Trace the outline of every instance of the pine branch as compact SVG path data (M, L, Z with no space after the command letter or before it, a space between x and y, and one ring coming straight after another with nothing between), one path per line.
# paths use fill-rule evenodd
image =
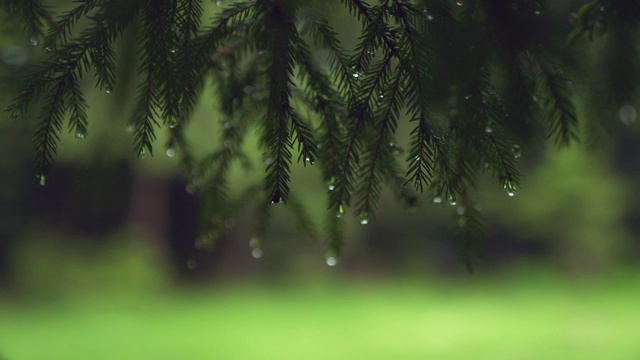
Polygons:
M35 132L34 141L35 156L34 163L34 169L41 186L45 186L46 178L54 161L53 159L57 152L57 144L59 141L59 134L62 130L66 108L64 100L66 94L68 90L69 85L73 80L67 77L60 80L54 89L53 88L41 110L41 120L38 124Z
M104 3L106 0L76 0L80 5L62 15L54 22L52 27L50 28L44 41L45 47L53 49L59 43L66 43L69 36L73 35L73 30L76 25L82 18L86 16L97 7Z
M568 83L568 79L559 65L554 64L539 57L538 62L540 74L539 81L545 95L543 100L544 112L549 123L550 135L555 137L555 142L559 145L564 146L569 145L572 140L578 141L578 123L575 106L573 104L571 98L571 89Z
M37 39L44 34L44 30L45 22L50 22L52 18L52 14L48 7L43 0L4 0L3 4L8 13L18 18L23 27L23 31L28 35L32 37L32 42L37 42Z

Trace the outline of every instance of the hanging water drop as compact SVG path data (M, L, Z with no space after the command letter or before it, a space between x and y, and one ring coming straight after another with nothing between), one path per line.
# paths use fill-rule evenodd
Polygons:
M369 223L369 219L367 214L365 213L361 215L360 224L363 225L367 225Z
M39 185L43 187L46 185L46 177L45 175L41 175L37 178L39 179Z
M433 21L434 19L435 18L431 15L427 15L427 20L429 21Z
M112 92L112 88L109 86L108 85L105 89L105 91L108 95L109 94Z
M283 202L282 196L280 190L278 189L276 189L272 195L271 199L271 203L274 204L278 204Z
M493 133L493 130L488 124L485 128L485 133L489 134Z
M507 195L511 197L515 196L516 192L515 189L511 189L513 190L508 190L507 194L509 194Z
M541 10L535 10L535 15L540 15L541 14Z
M37 46L39 43L39 39L36 37L32 37L30 40L31 45L33 46Z
M353 73L352 77L353 76L355 78L359 78L360 74L358 73Z
M539 101L538 100L537 96L533 95L535 96L532 96L532 100L535 102Z
M338 261L336 257L332 256L328 256L326 259L326 264L331 267L336 266Z
M168 51L172 54L176 54L178 51L178 49L176 48L172 48Z
M178 123L175 119L171 119L168 124L169 126L169 128L173 129L177 127Z
M9 113L8 118L13 121L18 120L20 117L20 111L18 110L14 110Z
M223 1L216 1L216 5L219 7L222 7L223 5Z
M437 196L433 198L433 203L439 204L442 203L443 199L441 198L443 197Z
M514 158L520 158L521 156L521 150L519 145L515 144L513 145L512 145L511 149L513 153Z
M274 161L274 159L270 157L266 157L264 160L264 163L267 165L271 165Z
M137 159L145 159L146 155L146 151L143 147L139 152L137 157L139 158Z
M463 2L459 0L460 1L456 1L456 5L461 6L463 6Z
M341 218L343 217L345 213L345 209L343 205L341 203L338 208L338 211L336 215L337 218Z
M176 150L174 148L170 147L166 149L166 155L170 158L171 158L175 157L176 153Z
M80 130L75 133L75 138L80 139L85 139L87 135L86 132L82 131L81 132Z

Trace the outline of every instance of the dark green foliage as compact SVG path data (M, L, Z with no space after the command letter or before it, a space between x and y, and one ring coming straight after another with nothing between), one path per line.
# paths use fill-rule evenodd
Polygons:
M140 157L152 153L156 129L170 127L169 151L179 154L186 174L203 195L203 234L214 238L251 197L251 191L231 199L227 175L234 161L248 168L251 162L241 146L249 128L259 128L265 168L265 195L259 207L256 240L265 236L269 204L288 203L302 227L316 240L321 237L303 206L291 193L290 177L292 162L320 165L323 180L328 186L329 209L326 240L329 256L339 256L342 247L340 219L351 206L364 225L372 219L385 186L408 208L416 208L419 193L427 192L437 202L456 204L453 221L459 233L458 252L469 267L481 254L482 219L473 199L479 175L488 173L513 197L520 183L516 165L523 127L528 137L536 136L535 125L542 124L558 145L567 145L578 138L578 122L562 54L543 44L552 43L543 25L547 1L517 0L511 1L383 0L370 3L359 0L341 0L342 4L362 27L354 49L345 48L320 5L310 0L263 0L227 1L211 22L202 24L202 0L76 0L75 8L53 19L42 0L3 1L8 12L20 19L28 36L43 37L48 56L20 84L18 96L7 111L16 118L24 116L29 106L41 98L41 112L34 139L36 173L43 181L52 164L64 122L81 138L87 135L86 103L77 83L88 75L96 77L96 86L109 93L116 87L113 43L130 25L140 29L137 101L130 118L134 131L134 150ZM222 147L202 160L192 157L184 131L203 84L211 78L218 90L220 112L224 119L219 135ZM635 33L617 22L632 23L637 31L639 10L630 1L591 1L575 15L576 28L571 39L609 31L619 39L635 39ZM398 130L403 122L409 126L409 143L398 145ZM312 50L319 46L326 51L326 63L320 63ZM637 48L633 48L630 58L637 58ZM635 85L628 84L629 93L635 92Z

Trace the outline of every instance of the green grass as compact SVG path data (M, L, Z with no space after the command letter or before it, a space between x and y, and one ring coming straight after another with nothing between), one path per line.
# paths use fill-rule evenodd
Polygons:
M287 284L279 283L262 284L246 282L136 297L112 294L98 294L71 297L67 300L18 302L8 300L0 301L0 357L4 360L51 359L408 359L640 359L640 283L637 273L587 280L565 279L547 275L519 273L505 278L486 279L477 276L448 282L432 280L305 280Z

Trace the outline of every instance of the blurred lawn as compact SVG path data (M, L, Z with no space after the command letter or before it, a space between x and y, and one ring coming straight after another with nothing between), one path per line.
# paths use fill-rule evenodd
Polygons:
M390 359L640 359L640 281L637 273L621 273L595 279L563 278L530 268L499 277L474 276L455 280L367 280L325 277L286 283L282 282L259 283L242 281L214 286L137 296L111 293L77 296L55 301L33 300L28 301L0 300L0 357L4 360L55 359Z

